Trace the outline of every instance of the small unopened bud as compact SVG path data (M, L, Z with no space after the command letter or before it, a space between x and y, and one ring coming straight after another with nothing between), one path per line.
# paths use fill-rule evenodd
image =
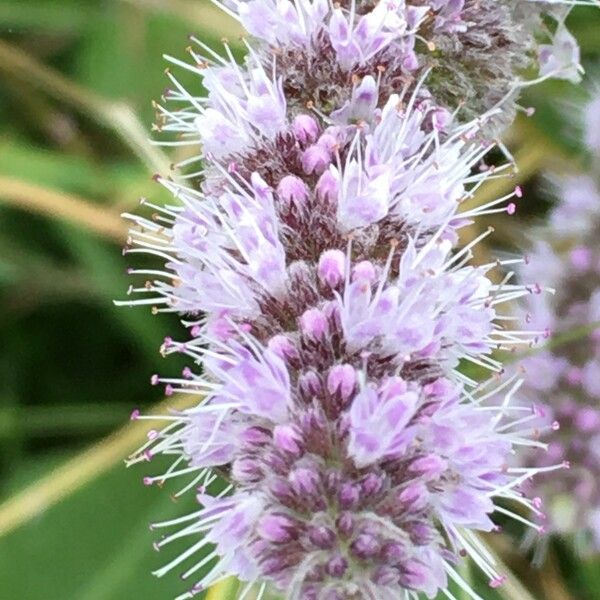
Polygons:
M435 110L432 116L432 124L435 129L439 131L444 131L448 126L451 122L452 118L451 114L447 110L439 109Z
M286 335L278 334L271 338L268 343L268 348L278 356L284 360L290 359L294 359L298 357L298 351L294 343Z
M338 530L342 535L346 536L350 536L354 529L354 520L351 514L347 512L343 512L336 520L336 526Z
M335 136L329 133L325 133L318 139L317 145L327 150L329 155L334 151L338 144L338 141Z
M369 473L360 484L362 493L366 496L369 497L379 492L382 488L383 482L381 477L373 473Z
M292 129L297 140L304 144L311 143L317 139L319 134L319 127L315 119L309 115L302 114L295 117L292 124Z
M273 438L276 446L291 455L298 457L302 454L302 435L300 431L297 427L290 425L277 425L273 431Z
M409 531L410 538L412 542L420 546L423 546L430 543L435 537L436 533L434 529L430 526L424 523L415 522L410 528Z
M231 475L234 480L241 483L248 483L258 481L262 476L262 471L257 460L250 458L240 458L233 462L231 470Z
M381 566L376 569L372 577L372 579L377 585L386 586L395 584L398 580L398 570L392 567L386 566Z
M371 262L367 261L362 261L354 266L352 273L352 281L363 281L369 283L373 283L375 279L376 275L375 268Z
M406 549L400 543L394 542L389 542L384 545L382 549L382 555L385 560L390 563L394 563L399 561L406 553Z
M402 585L410 588L423 586L429 577L430 570L429 572L430 567L425 565L421 562L413 559L409 559L403 562L403 568L399 580Z
M581 407L578 411L575 417L574 422L577 428L581 431L587 433L593 432L600 428L600 413L595 407Z
M316 145L312 145L306 149L302 155L302 165L303 169L306 174L314 174L319 175L323 173L331 163L331 159L329 151L324 146Z
M419 481L414 483L410 484L399 494L398 499L408 510L418 510L425 506L428 500L429 493L425 485Z
M321 549L328 549L332 548L335 540L335 535L333 531L327 527L323 526L319 526L317 527L313 527L309 532L309 541L316 546Z
M402 60L402 66L408 71L412 71L419 67L419 62L417 56L415 52L408 52Z
M316 185L315 191L318 199L323 202L336 202L338 197L338 182L336 178L331 172L330 170L326 170L320 177Z
M298 468L290 473L289 478L292 487L296 493L302 496L314 496L318 494L320 488L318 475L313 469L307 468Z
M303 333L307 336L316 340L324 339L328 332L328 324L327 319L323 312L317 309L308 309L300 318L300 326Z
M379 544L374 536L367 534L360 534L351 544L350 549L353 555L363 560L374 557L379 552L380 548Z
M332 288L336 287L343 281L345 274L345 270L346 258L344 254L341 250L328 250L323 253L320 258L318 268L318 275L321 280Z
M327 564L325 568L326 571L329 576L337 578L341 578L346 572L348 567L348 563L343 557L338 555L330 560Z
M332 394L339 393L344 400L348 399L354 391L357 380L356 370L350 365L347 364L343 365L336 365L329 372L327 380L327 388L329 393Z
M349 483L347 483L342 485L338 495L338 499L340 506L344 509L349 509L353 508L358 502L360 495L359 489L355 486Z
M447 464L445 460L439 456L434 454L429 455L418 458L411 463L409 467L410 472L426 476L431 478L435 478L442 474L447 469Z
M258 523L257 532L260 537L274 543L283 543L288 542L298 537L298 533L296 525L291 519L283 515L270 514L262 517Z
M268 431L260 427L249 427L242 432L240 436L241 441L251 446L255 446L259 447L270 442L271 438Z
M321 382L319 377L314 371L309 371L302 374L298 379L298 388L302 396L308 400L321 394L322 390Z
M280 181L277 187L277 193L280 200L287 205L293 204L297 206L301 206L305 204L308 198L309 193L308 188L302 180L292 175L287 175Z
M581 272L587 270L591 267L592 261L592 251L588 248L582 246L578 246L571 251L569 257L571 264L576 270Z

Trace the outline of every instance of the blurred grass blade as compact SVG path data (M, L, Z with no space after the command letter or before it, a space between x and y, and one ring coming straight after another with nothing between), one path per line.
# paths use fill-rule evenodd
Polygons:
M19 429L26 438L38 438L61 437L70 435L77 436L83 433L91 433L102 432L104 435L123 422L131 410L131 406L126 403L107 402L103 403L88 403L77 405L66 404L62 405L47 405L20 407L0 407L0 438L9 436L15 428Z
M540 586L545 596L545 600L576 600L570 593L566 587L560 573L557 562L557 558L554 551L550 550L545 560L543 572L539 571L537 573L539 577ZM599 588L590 586L590 589L597 589Z
M59 3L37 2L22 0L13 1L4 0L0 5L0 28L6 30L40 28L40 27L49 28L64 35L84 30L88 19L90 18L89 9L85 12L81 10L81 6L63 1Z
M127 227L124 221L117 215L106 209L102 208L74 195L69 195L20 180L7 177L0 176L0 199L9 204L27 211L46 215L50 217L62 219L76 225L81 226L94 233L122 244L127 239Z
M495 566L497 571L506 577L505 582L495 590L504 600L536 600L528 590L523 585L519 580L505 564L493 548L488 544L483 536L479 535L479 540L493 558L495 562Z
M212 2L205 0L201 2L186 0L120 0L126 3L147 10L166 13L176 16L186 23L193 23L208 32L217 32L222 36L229 36L236 37L243 34L244 30L237 21L215 6Z
M24 524L52 506L60 502L121 462L144 441L148 428L147 421L132 421L114 433L63 464L10 498L0 505L0 538ZM190 397L172 397L152 408L150 412L160 414L172 409L180 409L190 405Z
M159 148L149 143L146 131L128 105L122 102L109 101L76 84L49 67L40 63L28 54L17 47L0 40L0 70L28 84L38 87L61 102L69 104L104 126L113 130L153 172L169 172L170 162Z
M151 572L186 549L187 541L182 539L159 555L151 546L156 535L147 529L150 523L172 519L195 510L195 498L191 494L175 503L162 489L142 486L140 469L126 469L117 462L112 468L25 525L0 539L0 597L4 600L133 600L152 599L171 600L183 592L186 586L177 576L158 579ZM29 458L22 466L18 478L23 483L61 463L46 456Z

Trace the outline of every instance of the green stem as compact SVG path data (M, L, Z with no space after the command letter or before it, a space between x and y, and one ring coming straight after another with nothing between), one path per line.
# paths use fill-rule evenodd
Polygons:
M131 411L130 405L125 403L108 402L104 403L87 403L83 405L63 405L14 407L0 407L0 438L11 436L15 429L19 430L25 438L48 437L70 435L95 434L109 431L118 424L124 422Z

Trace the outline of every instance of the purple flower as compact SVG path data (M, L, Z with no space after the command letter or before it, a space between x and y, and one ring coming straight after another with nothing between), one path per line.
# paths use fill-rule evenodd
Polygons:
M542 78L551 77L555 77L568 80L573 83L579 83L581 80L580 52L577 42L564 26L560 26L557 31L553 39L552 44L541 45L539 49L540 74Z
M585 133L584 131L586 145L590 151L596 154L600 154L600 95L597 95L593 100L588 103L585 112Z
M559 200L551 214L546 228L536 230L537 243L533 247L527 264L521 268L522 277L536 281L543 281L556 290L554 294L530 294L522 308L526 320L540 330L556 336L554 345L525 359L523 363L527 371L524 397L536 401L538 417L536 425L547 433L542 440L550 443L547 455L524 454L521 460L533 462L543 469L553 461L561 460L570 463L569 470L537 476L529 486L532 494L541 498L549 517L546 526L550 532L575 538L580 549L586 552L600 549L600 522L598 518L600 503L600 364L600 249L598 241L600 222L600 187L595 173L589 173L556 181ZM582 329L579 339L560 342L562 336ZM600 158L600 150L591 142L588 148L595 162ZM595 97L589 106L598 105ZM593 125L593 120L588 119L587 125ZM593 137L587 132L587 140Z
M516 488L536 470L510 466L511 456L522 445L537 447L510 403L520 383L511 379L478 385L457 368L464 360L500 373L493 349L530 341L526 333L512 331L497 312L501 303L529 294L525 286L491 283L486 273L498 264L470 267L471 247L456 248L457 229L476 216L501 210L505 198L459 215L460 205L491 173L477 168L492 145L486 137L491 122L506 108L494 102L473 121L454 111L456 96L436 86L435 72L428 78L419 39L432 49L445 40L450 43L485 24L485 35L514 25L510 9L483 20L471 1L385 2L333 6L320 0L232 2L225 6L259 39L240 66L225 45L226 59L198 41L191 53L209 97L186 91L172 74L167 98L177 109L159 107L161 129L179 134L177 145L190 145L202 138L202 152L183 161L181 179L159 178L178 203L158 208L153 220L134 216L133 244L165 261L164 269L131 271L153 278L132 291L146 294L137 303L181 314L190 333L184 341L165 340L162 354L181 353L200 369L188 367L181 378L153 377L152 382L198 398L195 407L166 416L167 426L151 438L133 460L147 460L160 453L176 457L167 474L146 478L147 484L182 475L189 478L180 493L195 488L201 509L158 527L181 526L158 542L158 548L186 535L193 538L190 548L156 573L163 574L186 563L183 579L198 578L186 598L230 574L244 582L244 592L271 586L293 599L365 597L381 600L424 594L432 598L452 580L468 589L455 564L468 553L496 586L503 578L475 538L475 531L492 531L495 499L512 500L537 510ZM203 180L195 186L186 184L187 168L201 159ZM592 428L595 419L584 413L579 420ZM501 78L503 97L514 90Z
M358 69L372 73L386 92L399 92L398 81L408 84L413 77L419 78L430 66L431 53L435 51L440 77L431 79L427 86L439 104L454 109L467 98L469 103L462 111L472 118L492 107L521 85L521 73L528 67L539 66L543 77L556 77L574 80L579 77L578 48L562 24L571 2L528 0L517 3L510 0L388 0L371 3L352 2L332 9L322 0L277 1L273 0L225 0L225 9L240 20L249 32L271 47L278 47L281 65L288 66L288 57L302 55L302 64L293 64L291 85L302 99L319 105L334 98L335 111L328 111L334 119L351 114L354 101L348 95L346 74ZM336 69L323 69L314 56L331 55ZM311 94L315 69L319 69L324 79ZM551 35L547 26L548 16L557 22L556 33ZM594 4L594 0L580 0L578 4ZM376 76L378 66L384 68Z

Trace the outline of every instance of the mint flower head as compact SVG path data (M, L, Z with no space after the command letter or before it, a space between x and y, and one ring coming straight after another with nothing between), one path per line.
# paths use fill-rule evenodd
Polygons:
M542 280L557 291L552 295L531 295L524 306L527 321L541 328L545 328L555 336L553 346L522 361L528 373L525 396L537 402L540 423L556 422L561 428L549 438L549 450L547 454L526 457L542 467L557 460L570 462L570 469L550 476L540 476L534 480L530 490L545 503L548 513L548 528L550 532L574 538L579 549L585 552L600 549L600 381L598 377L600 366L600 247L598 242L600 230L600 181L597 168L600 158L598 110L600 95L596 95L583 109L585 142L592 162L589 172L560 178L555 181L559 199L550 216L548 226L536 231L536 240L527 263L520 268L523 278Z
M433 597L452 580L474 598L479 598L462 578L456 564L468 554L496 587L504 580L474 532L495 530L491 517L494 510L538 526L494 501L507 499L540 513L517 488L538 469L513 466L513 453L521 447L544 447L530 436L530 414L511 402L521 382L499 377L503 369L491 351L529 342L531 334L512 330L502 304L528 293L525 286L492 283L486 274L501 263L469 267L473 243L459 250L457 230L480 214L514 210L513 193L474 210L457 213L461 202L503 168L487 169L482 161L493 145L486 137L489 124L503 117L504 105L495 101L473 121L463 117L457 96L438 94L442 83L429 56L447 35L457 41L480 25L466 15L479 14L469 2L367 2L332 5L321 0L289 2L259 0L224 5L257 39L240 66L226 43L221 55L194 38L193 64L174 62L198 75L209 96L186 90L171 72L165 106L159 106L159 130L178 133L175 146L202 146L200 154L186 159L177 178L157 177L177 202L156 207L150 220L133 214L132 253L145 252L166 261L163 269L130 269L132 274L151 278L131 291L142 296L126 304L151 304L156 312L181 313L189 334L182 342L167 338L161 352L185 354L191 362L179 379L154 375L151 382L197 398L195 407L165 416L166 428L153 434L132 462L164 454L175 458L168 472L144 478L147 485L180 476L189 478L181 492L195 489L200 507L196 512L155 527L175 528L157 543L158 549L186 536L191 547L157 572L158 576L179 567L192 588L181 597L190 597L231 574L243 582L240 599L255 587L261 596L267 587L291 599L371 599ZM479 386L457 368L467 363L492 370L497 377ZM505 97L513 98L515 87L505 86ZM562 75L562 66L543 76Z
M427 88L438 104L452 110L461 105L460 119L472 120L501 103L504 109L492 123L504 125L511 121L518 89L523 85L523 74L538 67L541 78L558 77L575 81L580 77L579 48L563 24L572 3L523 0L394 0L390 2L348 1L336 4L333 10L325 0L304 0L296 2L267 0L229 1L228 6L251 34L269 45L268 55L282 74L283 87L290 103L310 103L329 112L345 102L351 76L361 76L379 71L379 86L386 96L398 90L410 80L417 81L425 70L433 69L427 81ZM279 50L274 58L270 50L273 46ZM555 24L550 30L547 25L548 17ZM583 4L596 4L595 0L584 0Z

